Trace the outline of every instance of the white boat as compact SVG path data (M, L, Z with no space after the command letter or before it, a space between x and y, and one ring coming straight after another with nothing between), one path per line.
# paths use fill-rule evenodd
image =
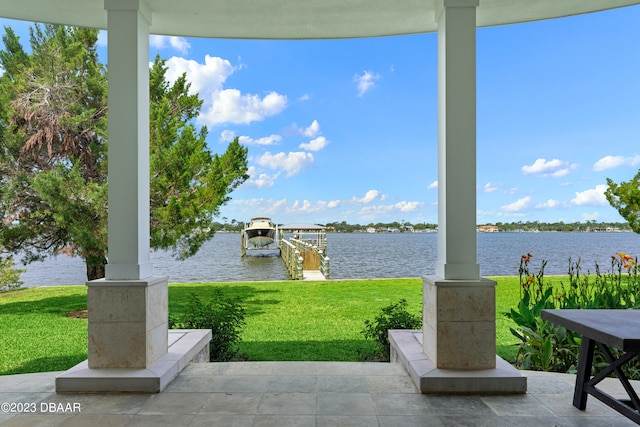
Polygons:
M244 231L246 234L248 243L252 244L255 247L262 247L267 246L273 243L276 235L276 229L271 219L272 218L261 217L251 218L249 225Z

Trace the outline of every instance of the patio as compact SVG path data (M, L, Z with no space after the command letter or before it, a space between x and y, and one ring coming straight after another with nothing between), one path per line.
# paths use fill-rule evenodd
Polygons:
M424 336L419 356L450 375L451 383L457 383L456 371L475 371L487 381L476 381L472 392L488 391L497 370L495 352L495 282L480 278L476 241L476 28L558 17L638 4L638 0L543 1L515 0L442 0L397 2L272 0L263 2L229 1L60 0L53 9L45 0L0 0L0 15L11 18L108 29L109 79L109 258L105 279L89 282L89 342L86 380L91 384L92 370L146 369L167 356L169 343L167 336L167 277L154 277L149 255L149 34L161 34L211 38L304 39L367 37L438 32L438 103L439 107L438 210L439 236L436 275L424 278ZM82 412L70 414L0 415L3 425L271 425L581 425L627 425L628 421L592 399L585 413L571 407L573 380L571 376L530 374L526 394L497 397L420 395L400 364L276 363L191 364L162 393L150 395L118 394L94 395L55 394L53 379L57 373L0 377L0 402L35 403L58 402L81 403ZM502 393L524 392L520 374L514 369L504 377ZM131 390L118 384L112 391Z
M513 426L630 426L635 424L593 398L589 398L586 411L580 411L571 405L575 375L528 372L528 394L500 395L423 395L417 391L408 375L399 364L332 362L235 362L190 364L161 394L63 394L54 392L54 379L60 372L6 376L0 377L0 402L35 403L36 414L16 414L0 413L0 426L13 426L245 426L485 426L490 427ZM610 393L622 392L614 381L607 385ZM50 408L69 410L61 413L43 413L42 409L52 412Z

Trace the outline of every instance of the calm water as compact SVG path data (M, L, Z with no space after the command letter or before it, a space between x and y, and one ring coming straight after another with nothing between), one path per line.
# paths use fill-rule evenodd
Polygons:
M478 258L482 275L517 275L520 256L529 252L533 255L532 265L535 272L543 259L548 260L546 274L566 274L569 259L581 258L582 271L593 270L596 261L604 272L609 269L611 256L618 252L625 252L635 256L640 256L640 235L633 233L479 233L478 238ZM328 234L328 255L331 260L331 278L367 278L416 277L434 273L437 247L437 233L407 234ZM202 248L198 255L184 261L175 261L168 253L152 253L155 275L167 275L172 282L219 281L286 280L288 276L283 263L275 251L240 257L239 234L218 234ZM85 267L81 259L61 256L29 265L22 278L26 286L81 284L86 281Z

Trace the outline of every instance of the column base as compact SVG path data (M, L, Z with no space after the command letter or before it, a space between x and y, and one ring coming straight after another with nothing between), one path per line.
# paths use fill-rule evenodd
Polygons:
M168 281L166 277L152 277L142 280L125 280L119 281L102 279L88 282L87 302L88 310L88 361L90 368L146 368L167 352L168 310Z
M58 376L55 381L56 393L63 393L130 392L145 393L159 393L165 389L189 363L205 363L209 361L209 344L211 340L211 330L169 330L168 335L169 348L167 353L145 368L98 368L92 369L88 367L88 361L82 362Z
M519 371L501 358L496 355L496 367L491 369L467 370L439 369L423 351L422 338L422 330L389 330L389 339L391 346L391 362L402 364L405 369L409 374L416 388L423 394L525 394L527 389L527 378Z
M495 292L496 282L482 278L478 280L446 280L436 276L425 276L423 280L423 351L435 364L438 369L473 370L496 368L495 354L496 348L496 325Z

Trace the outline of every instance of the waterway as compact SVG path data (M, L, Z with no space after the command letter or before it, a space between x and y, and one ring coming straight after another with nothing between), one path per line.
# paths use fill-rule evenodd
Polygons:
M603 271L610 269L611 259L618 252L628 253L635 257L640 255L640 235L633 233L479 233L477 241L480 270L483 276L517 275L521 255L532 253L532 271L536 271L543 259L548 261L545 274L566 274L569 260L581 259L582 272L593 271L597 262ZM380 278L417 277L434 273L437 256L437 233L397 233L375 234L356 233L352 234L328 234L327 239L332 279L349 278ZM240 256L240 234L217 234L211 241L205 244L197 255L186 260L176 261L168 252L153 252L151 258L154 268L154 274L168 276L171 282L206 282L287 280L288 276L283 263L275 251L254 252L244 257ZM61 255L26 266L27 270L21 277L25 286L36 286L82 284L86 281L85 267L81 259Z

